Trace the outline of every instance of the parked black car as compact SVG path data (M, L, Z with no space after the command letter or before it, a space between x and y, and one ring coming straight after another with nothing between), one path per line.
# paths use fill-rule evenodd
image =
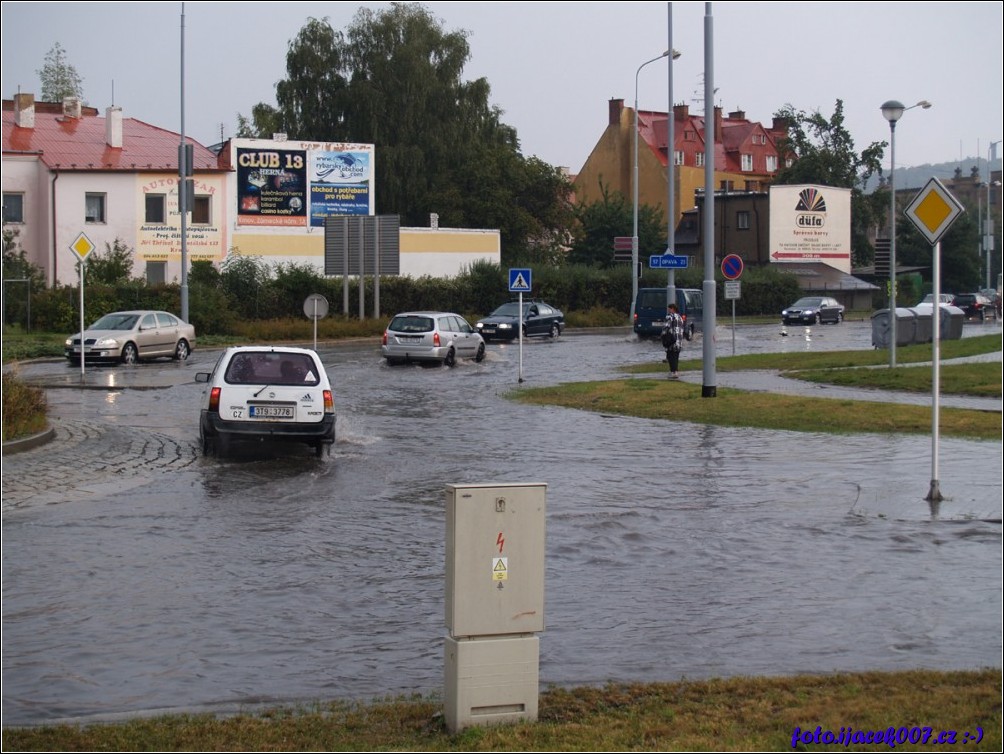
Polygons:
M562 311L542 301L523 301L523 336L549 336L556 339L564 329L565 325ZM494 340L512 340L519 336L520 309L519 302L510 302L500 306L489 315L476 323L475 328L485 341Z
M781 316L783 325L798 324L822 324L826 322L837 324L843 321L844 313L844 306L831 297L803 297L787 308L782 311Z
M994 316L991 312L992 303L981 293L967 293L963 294L956 294L953 299L952 305L962 309L967 319L977 319L981 321L985 320L987 316Z

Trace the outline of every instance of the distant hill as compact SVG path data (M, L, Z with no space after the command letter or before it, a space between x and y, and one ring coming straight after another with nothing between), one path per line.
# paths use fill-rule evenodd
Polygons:
M968 157L961 160L936 164L926 164L918 166L902 168L897 167L895 171L895 185L898 190L913 188L921 189L931 177L936 177L941 180L951 179L955 177L957 169L961 170L961 177L968 177L974 167L978 167L983 181L987 177L985 173L987 162L986 158ZM877 176L873 176L866 185L864 193L871 193L879 187L879 180ZM992 166L992 171L1000 171L1002 167L1002 160L998 159Z

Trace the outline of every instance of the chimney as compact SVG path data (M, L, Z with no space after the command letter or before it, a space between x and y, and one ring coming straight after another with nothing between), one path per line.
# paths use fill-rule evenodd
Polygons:
M35 118L34 95L30 93L18 93L14 95L15 123L17 127L33 129L35 122Z
M716 144L723 143L722 114L722 108L716 106L714 109L714 140Z
M106 142L109 147L116 148L122 148L123 144L123 117L121 108L113 106L106 108Z
M746 116L745 112L741 110L735 110L737 111L730 112L728 116L729 119L738 120L745 120Z
M686 120L689 116L689 105L685 104L674 105L674 115L676 121L682 121Z
M63 115L68 118L79 119L81 118L81 110L82 106L80 98L76 97L63 97Z
M624 99L611 99L608 104L609 112L608 121L608 125L612 126L616 126L620 124L621 113L624 109Z

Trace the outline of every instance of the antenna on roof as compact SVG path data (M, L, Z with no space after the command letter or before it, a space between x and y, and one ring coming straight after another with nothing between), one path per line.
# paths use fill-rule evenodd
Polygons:
M114 107L115 105L114 79L112 79L111 84L112 89L111 94L112 94L111 99L111 106Z

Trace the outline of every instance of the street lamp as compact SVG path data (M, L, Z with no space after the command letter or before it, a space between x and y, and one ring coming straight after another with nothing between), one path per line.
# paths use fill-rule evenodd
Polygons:
M639 75L643 67L669 56L672 52L672 58L677 60L680 56L680 52L673 50L666 50L660 55L641 64L636 71L635 82L634 113L633 144L633 222L632 245L632 296L630 308L631 314L631 324L634 324L635 309L638 291L638 247L639 197L638 136L639 127L638 110L638 87ZM672 117L671 111L668 117Z
M900 101L891 100L884 103L881 107L882 114L890 124L890 187L891 199L890 222L891 229L890 244L890 294L889 298L890 326L890 367L896 367L896 326L897 322L896 309L896 199L894 175L895 161L895 131L896 123L902 116L905 111L918 107L928 110L931 106L930 102L923 100L912 106L906 107ZM940 309L936 308L933 312L933 316L940 316Z

